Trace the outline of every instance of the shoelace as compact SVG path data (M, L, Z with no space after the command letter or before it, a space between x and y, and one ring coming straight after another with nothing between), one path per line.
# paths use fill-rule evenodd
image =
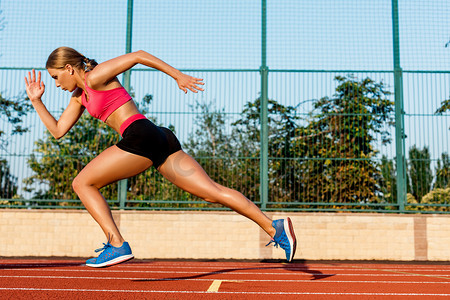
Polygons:
M274 247L278 248L279 244L280 243L278 243L272 238L268 244L265 245L268 246L273 243L274 243Z
M103 243L104 246L101 248L95 250L95 252L98 252L103 251L113 246L108 242L106 243L107 244Z
M103 251L111 247L113 247L110 243L111 239L112 241L112 237L108 232L108 240L106 244L104 242L103 245L105 245L101 248L95 250L96 253L102 251Z

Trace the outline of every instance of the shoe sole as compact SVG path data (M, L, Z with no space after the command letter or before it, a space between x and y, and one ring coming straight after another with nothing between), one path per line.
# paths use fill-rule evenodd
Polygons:
M86 263L86 266L92 267L96 268L107 267L125 262L134 258L134 255L132 254L128 255L124 255L111 260L105 262L100 264L94 264Z
M289 260L288 258L288 262L292 261L292 260L294 257L296 250L297 242L296 244L296 239L292 223L289 217L287 217L284 221L284 226L286 234L287 237L290 243L291 246L292 244L291 250L291 254Z

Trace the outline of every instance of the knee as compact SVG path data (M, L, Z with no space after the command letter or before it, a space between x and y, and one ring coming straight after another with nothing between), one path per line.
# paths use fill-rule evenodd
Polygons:
M78 191L79 191L81 187L81 183L79 178L78 180L78 176L74 178L72 182L72 188L78 195Z
M89 185L85 179L83 178L84 177L79 175L75 177L72 182L72 187L74 191L78 194L79 194L79 192Z

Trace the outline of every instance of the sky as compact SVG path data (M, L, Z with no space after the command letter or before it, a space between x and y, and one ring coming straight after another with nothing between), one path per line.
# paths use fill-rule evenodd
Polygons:
M392 31L391 2L387 0L368 1L354 0L318 0L314 1L294 0L267 0L267 21L268 67L276 69L319 69L336 70L349 69L384 70L392 68ZM134 0L133 50L144 49L171 62L179 68L208 69L250 69L259 68L261 60L261 2L257 0L202 1L164 0ZM53 49L62 45L69 45L101 61L122 54L125 50L126 0L99 1L17 0L1 0L0 5L6 23L0 38L0 66L26 67L43 65L48 55ZM403 68L413 70L449 70L448 51L444 46L450 39L448 16L450 12L448 1L444 0L399 0L401 37L401 59Z
M133 14L132 50L146 50L177 68L204 78L206 85L205 93L184 95L169 77L155 72L133 71L132 84L138 100L146 94L152 94L154 99L151 110L163 125L175 124L180 139L186 139L192 130L192 117L184 117L196 102L213 102L216 108L234 114L241 112L245 103L258 97L260 82L258 70L261 65L261 1L255 0L135 0ZM334 76L353 73L360 78L367 76L385 82L393 92L393 75L385 72L393 69L391 0L267 0L267 67L275 72L269 74L269 97L285 105L299 106L299 114L310 111L311 100L332 95L335 87ZM5 68L43 68L50 52L60 46L69 46L100 62L125 53L127 0L83 0L71 1L49 0L0 0L4 28L0 33L0 93L5 96L14 97L24 92L23 79L26 70L5 70ZM442 101L450 98L450 47L444 47L450 40L450 2L446 0L399 0L400 46L400 59L404 74L404 98L407 150L411 145L429 146L434 159L449 150L447 117L432 116ZM26 155L32 151L33 141L42 136L44 128L35 115L26 120L33 132L13 140L8 152ZM68 94L56 89L48 74L44 73L43 79L47 86L45 104L57 115L67 102ZM395 153L395 144L380 148L381 153L392 158ZM25 174L23 162L14 162L13 171L17 174ZM442 72L434 74L409 73L416 70ZM242 70L246 72L210 72L206 70Z

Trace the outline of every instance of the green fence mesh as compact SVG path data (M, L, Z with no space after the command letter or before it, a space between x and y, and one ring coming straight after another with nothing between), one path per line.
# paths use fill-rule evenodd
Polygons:
M32 67L41 70L46 89L43 102L57 118L68 103L69 95L58 89L43 67L50 52L60 46L69 46L101 62L130 51L145 50L187 73L204 79L206 92L184 95L168 75L138 65L131 70L129 88L141 110L156 123L173 129L183 144L184 150L194 156L214 180L239 191L266 210L448 213L450 209L449 103L450 99L450 3L444 0L314 1L279 0L182 1L178 0L157 1L131 0L102 1L2 0L0 6L0 207L31 208L83 208L71 187L71 180L97 154L120 139L116 134L86 114L67 136L57 142L51 138L36 113L27 106L23 77ZM205 202L174 187L155 170L151 169L122 183L105 187L102 192L114 209L224 209Z

